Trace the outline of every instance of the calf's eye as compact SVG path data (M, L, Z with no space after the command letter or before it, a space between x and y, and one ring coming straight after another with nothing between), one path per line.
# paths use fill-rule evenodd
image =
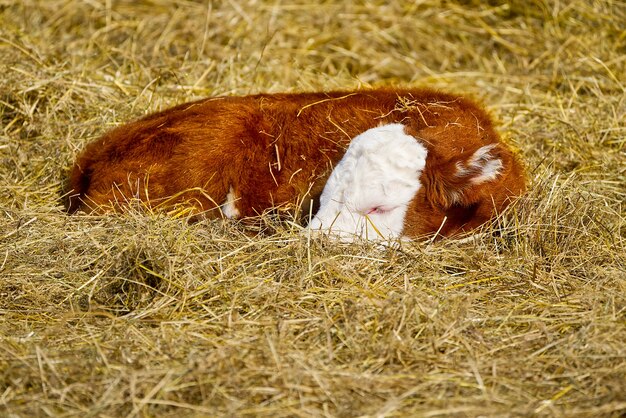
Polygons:
M377 206L370 209L365 212L366 215L376 214L380 214L388 212L394 208L388 208L380 206Z

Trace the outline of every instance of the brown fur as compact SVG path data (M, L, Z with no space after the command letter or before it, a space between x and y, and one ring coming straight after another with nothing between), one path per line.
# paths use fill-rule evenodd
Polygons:
M508 147L501 142L487 113L477 104L461 97L425 89L377 89L354 92L306 93L296 94L263 94L240 97L217 97L180 105L116 128L88 145L76 161L69 178L70 194L68 206L69 212L123 210L133 198L139 198L151 207L167 207L184 202L207 217L220 217L220 206L232 187L238 199L235 204L242 217L256 216L271 208L308 209L308 202L318 198L333 167L340 160L353 137L372 127L393 122L405 124L407 132L420 140L428 150L427 164L420 179L423 185L411 204L406 218L404 236L417 237L435 233L447 218L439 234L446 236L482 225L507 206L512 197L520 195L525 189L523 169ZM494 143L499 145L491 152L502 160L503 168L497 179L478 185L469 183L472 173L456 177L456 163L465 161L480 147Z

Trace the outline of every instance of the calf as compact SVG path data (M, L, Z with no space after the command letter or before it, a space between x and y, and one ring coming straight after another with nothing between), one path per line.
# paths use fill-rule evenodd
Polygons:
M309 224L312 229L329 230L343 236L359 236L367 238L419 238L435 234L449 236L471 230L488 221L526 189L522 166L507 146L501 142L488 115L481 106L465 98L426 89L395 89L387 88L349 92L262 94L240 97L216 97L180 105L116 128L88 145L77 159L69 178L68 210L93 212L122 211L137 198L151 208L170 208L183 203L193 214L205 217L248 218L273 210L316 214Z

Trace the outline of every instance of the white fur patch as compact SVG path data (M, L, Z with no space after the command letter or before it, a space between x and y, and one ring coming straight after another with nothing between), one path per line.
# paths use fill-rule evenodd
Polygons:
M503 165L501 160L493 157L490 153L491 150L497 146L497 144L489 144L478 149L467 162L466 164L459 162L456 164L457 172L457 176L461 177L466 176L470 173L478 171L477 175L469 180L473 184L479 184L493 180L499 175Z
M320 197L320 208L308 226L313 230L327 231L346 240L358 237L373 240L399 238L402 234L407 207L421 187L419 177L426 164L427 149L413 137L404 133L404 124L390 124L367 130L353 139L345 154L331 174Z
M231 185L225 201L225 202L221 207L222 214L227 218L232 219L239 217L240 213L235 204L238 199Z

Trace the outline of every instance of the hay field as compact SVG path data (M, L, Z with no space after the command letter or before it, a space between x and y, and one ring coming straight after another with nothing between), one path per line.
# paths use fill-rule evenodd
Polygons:
M197 416L270 417L532 416L615 417L626 415L626 4L622 1L600 0L483 2L475 1L341 1L227 0L221 1L1 0L0 17L0 416L126 417ZM108 129L136 117L186 101L213 95L354 88L395 84L431 86L481 98L499 122L500 130L527 163L532 188L526 197L472 242L403 243L401 248L383 250L367 243L341 244L303 236L296 226L267 219L260 224L274 232L252 237L237 223L209 222L193 224L157 213L133 213L123 216L65 216L60 199L63 178L80 148Z

